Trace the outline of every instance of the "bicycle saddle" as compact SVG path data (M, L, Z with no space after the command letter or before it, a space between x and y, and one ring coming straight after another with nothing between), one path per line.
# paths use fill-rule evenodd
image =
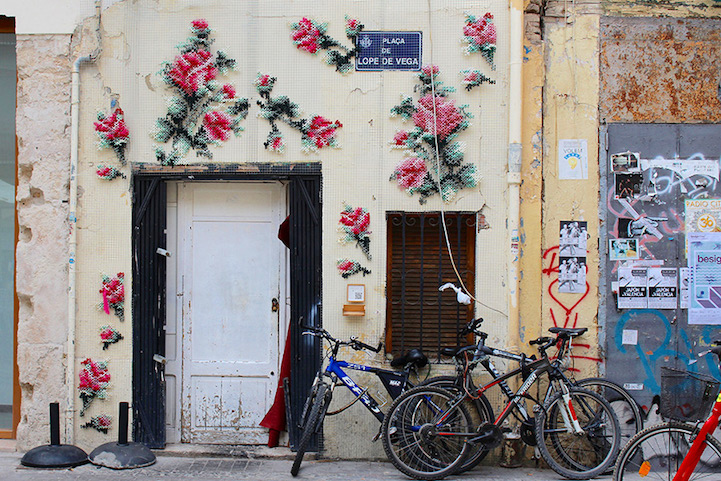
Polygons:
M551 333L559 335L561 337L570 338L579 336L587 332L589 328L572 328L556 327L552 327L548 329Z
M423 354L421 350L417 349L412 349L400 357L396 358L391 361L391 367L399 367L404 366L408 364L412 364L419 368L423 367L428 364L428 359L425 354Z

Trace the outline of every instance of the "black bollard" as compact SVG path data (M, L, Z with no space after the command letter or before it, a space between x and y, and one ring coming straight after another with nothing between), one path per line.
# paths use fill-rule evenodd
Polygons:
M72 445L60 445L59 403L50 403L50 445L39 446L28 451L21 459L21 464L28 467L45 468L57 468L72 467L84 464L88 462L88 455L81 449Z
M148 447L140 443L132 442L128 442L128 429L129 403L122 401L119 405L119 426L118 441L104 444L93 450L88 457L91 463L100 466L107 467L113 469L129 469L142 467L151 465L156 462L156 457Z

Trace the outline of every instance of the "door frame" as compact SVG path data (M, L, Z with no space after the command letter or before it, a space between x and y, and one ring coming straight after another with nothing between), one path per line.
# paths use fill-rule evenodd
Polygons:
M131 189L133 196L132 248L133 264L132 290L133 354L133 439L154 448L163 448L165 444L165 395L163 359L165 355L166 257L158 254L157 248L167 248L167 202L166 181L241 181L282 180L289 181L288 208L291 217L290 308L291 365L290 384L299 388L290 390L291 418L296 419L301 411L307 388L321 363L320 344L317 339L301 335L300 318L304 318L304 322L321 326L322 244L321 163L276 164L272 163L165 166L155 164L134 164L131 179ZM291 446L295 443L298 433L294 426L289 427Z

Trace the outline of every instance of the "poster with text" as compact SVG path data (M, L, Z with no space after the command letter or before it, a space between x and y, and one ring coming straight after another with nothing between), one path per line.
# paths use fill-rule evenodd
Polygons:
M687 233L687 238L689 251L688 256L689 275L690 281L688 319L689 324L708 324L721 325L721 233L717 232L700 233L696 232Z
M698 232L721 232L721 199L686 199L684 204L685 210L685 233ZM686 253L688 256L688 235L686 241Z
M648 268L624 267L619 267L618 272L619 285L618 302L618 309L640 308L648 308Z
M648 308L663 309L676 309L678 302L678 271L674 268L650 267L648 270Z
M558 142L559 179L588 179L588 152L586 139L560 139Z

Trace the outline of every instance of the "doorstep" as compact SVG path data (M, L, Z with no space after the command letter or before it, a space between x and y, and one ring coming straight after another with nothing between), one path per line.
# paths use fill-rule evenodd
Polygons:
M164 449L152 450L158 456L195 457L228 457L253 459L257 458L274 459L285 459L290 460L294 459L295 455L289 448L280 446L272 448L260 445L226 445L192 444L181 443L179 444L167 444Z

